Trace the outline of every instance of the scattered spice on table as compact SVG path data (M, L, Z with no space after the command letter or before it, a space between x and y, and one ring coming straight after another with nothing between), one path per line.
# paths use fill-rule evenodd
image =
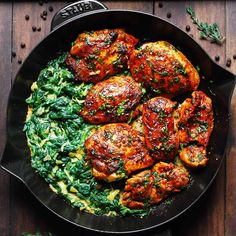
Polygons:
M167 18L171 18L171 13L169 11L167 14Z
M51 6L50 5L48 9L51 13L53 11L53 7Z
M158 7L161 8L163 7L163 3L161 2L159 2Z
M231 62L232 62L230 58L228 58L226 62L226 66L229 67L231 66Z
M40 15L40 17L44 20L48 19L46 17L46 14L45 16L42 12Z
M36 26L32 26L32 30L35 32L37 30Z
M26 44L25 46L25 42L24 44L22 41L20 45L22 49L25 48Z
M202 39L209 40L213 43L215 43L221 45L225 41L225 37L222 36L220 30L220 29L217 23L210 24L206 22L205 23L200 21L197 17L192 7L191 6L186 8L186 11L190 16L193 21L193 23L197 25L197 28L200 32L200 38Z
M188 33L191 29L189 25L186 25L186 28L185 28Z
M215 61L219 62L218 61L220 60L220 56L218 55L215 56Z

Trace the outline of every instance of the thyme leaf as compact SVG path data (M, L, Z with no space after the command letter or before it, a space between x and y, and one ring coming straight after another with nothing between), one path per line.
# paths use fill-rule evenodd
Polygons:
M210 24L206 22L200 22L195 13L195 12L191 6L190 6L186 8L186 11L190 16L193 21L193 23L197 25L197 28L200 32L200 38L202 39L209 40L213 43L215 43L221 45L225 41L225 37L222 36L218 25L217 23Z

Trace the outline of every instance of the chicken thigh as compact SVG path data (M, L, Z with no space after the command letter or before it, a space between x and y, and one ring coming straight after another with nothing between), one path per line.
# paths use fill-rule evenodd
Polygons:
M197 70L193 66L189 60L179 51L175 47L169 43L164 41L157 41L159 42L146 43L141 46L138 50L134 50L130 57L129 61L129 65L133 78L137 81L143 83L145 87L149 88L153 91L158 95L164 95L168 97L173 97L176 95L189 91L196 90L199 84L200 80Z
M159 162L150 170L145 170L129 178L126 182L122 199L122 203L126 206L132 209L138 209L146 207L151 205L156 204L167 197L174 192L180 192L182 188L186 187L188 184L190 179L189 174L184 167L177 166L172 163Z
M103 81L97 83L89 92L86 98L84 108L80 113L83 118L88 122L94 124L98 124L112 122L124 122L129 120L136 116L140 112L135 109L139 102L142 96L142 92L140 84L134 81L131 77L127 76L115 76Z
M127 62L130 55L138 41L135 37L126 33L121 29L105 29L103 30L86 32L79 34L73 45L67 58L66 63L71 70L74 71L76 80L95 83L102 80L107 77L115 74L125 68L127 68Z
M173 160L178 150L179 146L179 141L178 134L175 127L174 118L174 108L176 107L177 103L163 97L156 97L147 101L143 106L143 120L144 132L146 144L150 154L154 159L158 161L162 160L169 161Z
M133 172L150 166L153 164L153 160L148 154L148 152L145 146L144 138L141 133L131 128L128 124L120 123L110 124L105 125L100 128L85 141L85 146L87 155L87 159L91 161L92 167L92 172L95 178L106 181L110 182L115 181L128 176Z

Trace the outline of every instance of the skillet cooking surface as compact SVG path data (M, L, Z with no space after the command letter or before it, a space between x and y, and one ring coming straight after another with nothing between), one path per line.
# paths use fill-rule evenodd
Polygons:
M65 24L61 27L51 33L37 46L26 60L18 73L9 98L7 122L8 140L2 161L3 168L21 179L38 200L57 215L74 224L85 228L105 232L113 232L117 233L139 231L159 226L175 218L189 208L205 192L217 173L223 160L226 146L229 126L229 110L228 105L233 91L235 80L234 75L212 62L202 48L189 36L175 26L157 17L147 14L133 11L113 10L108 10L95 13L89 13L84 16ZM188 189L169 198L173 204L166 204L165 201L155 207L155 209L149 216L142 218L131 216L122 218L118 217L98 216L83 212L82 214L78 209L72 207L60 197L51 191L46 182L35 173L30 164L30 154L23 128L27 110L27 105L24 100L31 94L30 88L31 84L36 80L41 69L43 69L49 60L56 58L59 51L65 51L70 49L71 44L80 32L108 28L119 28L123 28L129 33L140 39L145 39L149 41L166 40L182 51L193 64L200 67L200 75L204 75L205 79L201 81L199 89L203 91L212 99L214 112L215 126L208 147L208 153L209 161L207 167L199 171L192 173L192 182Z

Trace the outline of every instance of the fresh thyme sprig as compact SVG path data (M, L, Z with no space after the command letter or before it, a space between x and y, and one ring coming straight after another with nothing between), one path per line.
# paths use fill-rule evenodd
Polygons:
M221 45L225 41L225 37L222 36L218 25L216 23L210 24L206 22L200 22L191 6L190 6L186 8L187 13L192 17L190 18L194 21L192 22L197 25L199 31L201 31L200 34L200 38L203 39L209 40L213 43L215 43Z

